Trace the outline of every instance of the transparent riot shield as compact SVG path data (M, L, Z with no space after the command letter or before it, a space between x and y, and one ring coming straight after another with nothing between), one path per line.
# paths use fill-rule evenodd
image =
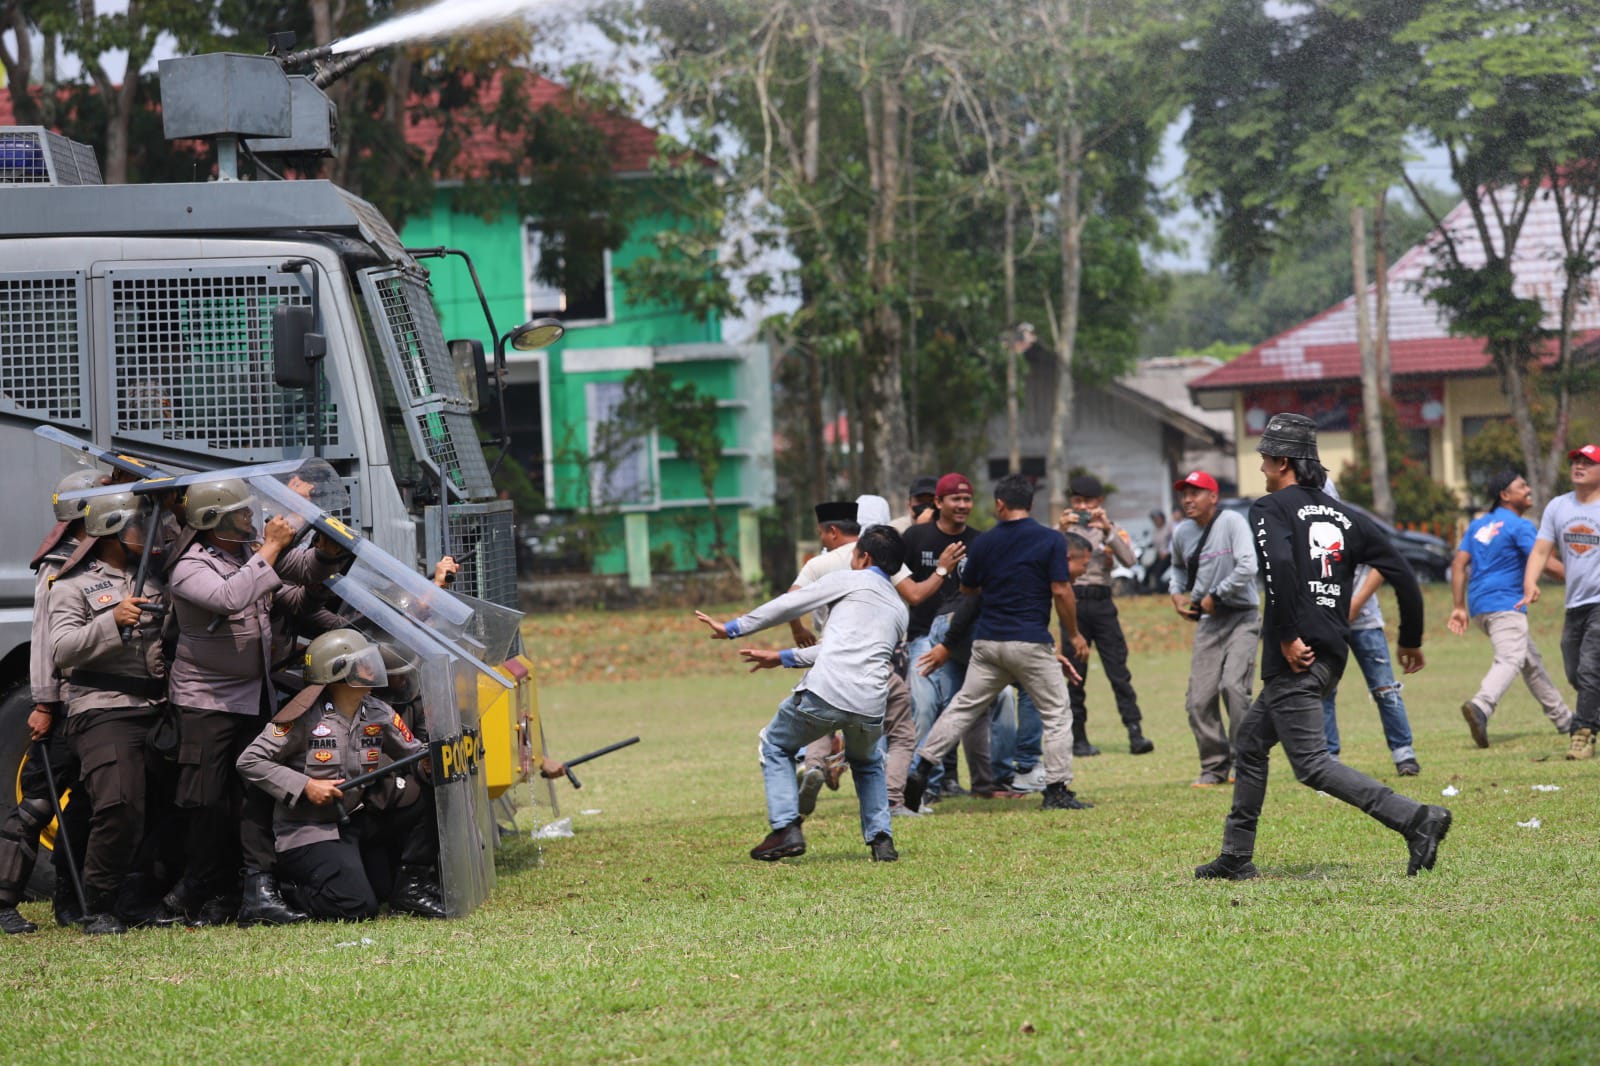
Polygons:
M432 779L440 840L439 870L447 913L453 918L466 915L486 898L495 881L494 860L495 828L483 770L483 753L478 711L478 676L482 668L475 657L390 604L365 577L378 571L358 566L349 573L329 579L329 588L362 617L362 624L375 627L410 653L418 671L431 756ZM497 672L487 670L500 684L510 687L513 683Z

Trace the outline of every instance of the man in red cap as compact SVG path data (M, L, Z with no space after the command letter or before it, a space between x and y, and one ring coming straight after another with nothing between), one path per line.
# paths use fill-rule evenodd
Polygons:
M1202 788L1226 785L1232 777L1232 739L1249 705L1261 624L1256 580L1258 558L1248 524L1240 513L1218 509L1219 485L1212 475L1197 469L1174 484L1186 519L1173 530L1172 564L1168 577L1169 592L1178 615L1196 624L1190 676L1184 704L1199 753L1200 773L1192 786ZM1220 711L1225 702L1229 716L1225 727Z
M1565 569L1566 610L1561 645L1566 676L1577 692L1567 760L1587 760L1594 756L1596 737L1600 732L1600 445L1589 443L1568 453L1573 491L1552 500L1544 510L1535 544L1524 569L1522 601L1517 604L1517 609L1540 599L1539 579L1558 544Z

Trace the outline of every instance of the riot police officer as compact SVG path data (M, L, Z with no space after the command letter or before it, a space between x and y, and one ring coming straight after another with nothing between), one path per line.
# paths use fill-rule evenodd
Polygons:
M64 788L77 775L69 747L50 736L61 703L60 686L52 658L46 603L48 591L57 574L82 547L83 517L87 499L63 500L64 494L102 484L102 474L88 468L68 473L58 484L52 500L55 522L32 559L36 580L30 651L30 687L34 706L28 720L31 740L42 742L58 787ZM0 931L9 934L32 933L38 928L16 910L33 872L41 834L53 817L46 775L36 759L29 758L20 777L20 799L0 827ZM56 911L58 921L65 926L78 918L76 903L68 903L68 881L63 867L57 882ZM70 835L76 843L84 840L85 819ZM61 852L57 860L64 864L66 856Z
M361 920L377 916L382 886L380 852L386 844L399 843L402 865L389 899L391 910L427 917L445 917L444 907L420 873L437 857L431 803L394 804L379 812L364 802L363 789L341 789L342 782L424 748L396 711L371 693L388 682L382 650L354 629L338 629L320 635L306 648L304 676L308 686L287 705L237 759L244 780L275 799L273 827L280 869L290 891L313 915L328 920Z
M67 714L65 737L80 766L80 775L92 811L83 875L88 912L82 920L90 935L127 932L116 899L132 868L145 831L147 811L146 741L165 704L165 677L159 580L148 580L143 595L135 595L135 582L150 502L128 491L93 498L83 518L86 535L94 541L86 562L58 577L48 595L48 613L55 667L64 680L61 691Z

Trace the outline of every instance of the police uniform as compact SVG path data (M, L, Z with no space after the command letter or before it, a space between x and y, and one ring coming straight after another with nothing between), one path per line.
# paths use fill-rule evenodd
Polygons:
M1142 715L1127 664L1128 649L1112 594L1110 572L1114 564L1131 565L1137 560L1127 533L1120 525L1113 522L1109 531L1094 525L1081 524L1063 527L1064 532L1075 533L1090 542L1092 549L1086 573L1073 583L1079 633L1096 651L1114 695L1119 714L1134 746L1142 747ZM1069 679L1068 689L1072 710L1074 743L1081 749L1089 744L1086 731L1087 715L1085 684ZM1080 676L1087 676L1088 663L1086 659L1073 661ZM1070 643L1063 640L1063 648L1070 657Z
M124 644L113 616L117 605L134 594L135 574L94 559L56 581L49 594L49 625L54 637L53 659L64 680L60 691L67 711L65 738L78 761L92 812L83 876L91 913L112 912L116 894L132 868L145 831L149 790L146 740L164 707L166 669L162 654L162 615L145 615ZM160 586L148 578L143 595L159 601Z
M293 705L265 728L238 758L237 767L244 780L274 798L273 827L280 874L300 903L315 916L327 919L365 920L378 914L380 893L372 883L381 863L377 853L383 841L401 839L403 863L426 866L436 855L431 802L396 805L380 813L363 804L363 789L346 790L340 802L316 805L303 798L308 780L343 781L379 768L387 762L421 751L423 747L397 712L376 697L367 694L351 718L341 714L331 699L316 699L309 710L294 717ZM339 806L352 813L348 827L339 826Z
M22 899L36 863L40 837L53 818L47 775L38 759L29 757L16 783L20 798L0 826L0 910L14 908ZM47 606L48 590L65 564L78 552L80 540L68 532L68 524L59 522L35 556L36 580L30 651L30 687L34 704L58 708L61 701L60 683L51 654L52 645ZM54 728L42 745L58 788L66 791L77 778L77 760ZM68 902L70 881L66 867L67 851L59 847L55 852L58 920L67 925L76 915L76 901ZM81 861L88 832L88 809L68 806L65 813L76 856Z

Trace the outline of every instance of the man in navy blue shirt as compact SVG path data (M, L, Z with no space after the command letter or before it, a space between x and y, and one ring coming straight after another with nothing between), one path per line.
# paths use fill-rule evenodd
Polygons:
M905 803L915 810L930 774L1007 684L1016 683L1032 697L1044 725L1043 749L1046 780L1043 809L1086 809L1093 806L1076 798L1070 787L1072 776L1071 715L1064 672L1070 661L1058 652L1049 629L1049 615L1053 604L1074 657L1085 657L1088 648L1078 629L1065 538L1058 532L1030 518L1034 489L1028 479L1014 474L1000 480L995 489L995 513L999 522L971 543L961 575L961 593L985 597L974 629L969 667L963 685L928 734L904 788Z
M1458 546L1451 570L1454 606L1447 624L1452 633L1464 636L1470 617L1490 638L1495 657L1476 694L1462 704L1461 710L1477 747L1488 748L1487 723L1519 673L1558 732L1571 731L1572 710L1547 672L1531 636L1525 607L1517 606L1522 597L1524 568L1536 542L1537 528L1524 516L1532 507L1532 490L1522 475L1510 470L1497 473L1487 485L1492 509L1469 525Z

